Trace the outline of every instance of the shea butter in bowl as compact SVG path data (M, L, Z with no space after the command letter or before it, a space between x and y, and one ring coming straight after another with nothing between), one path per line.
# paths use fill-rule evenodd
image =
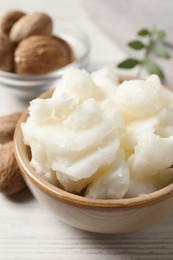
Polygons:
M173 159L173 101L173 94L167 89L162 87L158 77L154 74L146 80L130 80L126 78L117 78L112 70L104 69L90 74L83 70L74 69L65 74L55 89L45 93L38 99L32 101L29 110L24 111L17 125L14 138L15 155L24 178L29 188L41 204L54 213L64 222L77 228L93 232L104 233L122 233L135 231L157 222L173 212L173 175L172 171Z

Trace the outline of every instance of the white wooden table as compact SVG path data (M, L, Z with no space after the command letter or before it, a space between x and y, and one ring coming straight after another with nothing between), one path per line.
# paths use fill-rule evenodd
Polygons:
M173 259L173 216L162 222L140 232L131 234L113 235L102 235L89 233L75 229L62 223L54 216L41 207L28 190L26 190L12 197L6 197L0 194L0 260L11 259L45 259L49 260L53 259L68 260L66 259L77 260L98 260L106 259L109 260L150 259L154 260L158 259L163 260ZM49 12L57 20L63 18L77 23L81 28L85 30L89 37L92 45L90 69L94 69L104 65L113 65L124 56L120 49L112 42L91 21L83 9L82 4L82 0L32 0L28 1L24 0L0 0L0 16L8 9L20 9L28 11L32 11L39 10ZM0 86L0 115L22 110L27 104L21 102L3 87Z

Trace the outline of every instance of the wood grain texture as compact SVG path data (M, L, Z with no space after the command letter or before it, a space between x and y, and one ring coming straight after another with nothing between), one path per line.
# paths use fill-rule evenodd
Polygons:
M89 259L93 260L102 259L118 260L135 259L150 259L154 260L158 259L163 260L172 259L173 255L173 216L166 220L143 231L135 233L118 235L106 235L90 233L78 230L66 225L58 220L44 209L40 205L33 197L27 189L11 198L0 195L0 259L64 259L80 259L85 260Z
M33 198L29 191L26 190L10 198L0 195L0 260L35 260L39 259L44 260L89 260L173 260L173 216L166 220L141 232L131 234L115 235L102 235L89 233L78 230L64 224L42 208L38 202ZM57 0L30 0L29 2L22 0L0 0L0 17L6 10L13 9L21 9L25 11L47 11L54 16L54 19L67 19L76 23L87 32L91 41L92 45L91 61L90 70L94 69L103 65L113 65L126 56L123 53L115 43L110 41L90 20L82 8L82 0L65 0L61 1ZM27 105L22 102L6 89L0 86L0 115L6 114L23 109Z

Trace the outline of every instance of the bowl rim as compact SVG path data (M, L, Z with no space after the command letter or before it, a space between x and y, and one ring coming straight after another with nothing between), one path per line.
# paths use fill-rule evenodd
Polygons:
M20 117L16 126L14 137L14 151L16 159L24 177L24 178L28 178L41 190L59 200L78 205L90 207L105 208L123 208L125 209L133 207L139 207L156 203L163 200L167 199L173 195L173 183L172 183L161 189L154 192L148 194L144 194L138 197L131 198L113 199L93 199L80 196L66 191L50 183L40 175L36 173L35 169L30 165L29 159L27 155L27 147L23 141L23 136L21 128L21 123L26 121L28 114L28 108L24 110L24 111ZM46 98L50 97L53 92L53 88L43 93L39 98ZM120 76L120 81L128 80L130 79L134 79L134 77L126 76Z

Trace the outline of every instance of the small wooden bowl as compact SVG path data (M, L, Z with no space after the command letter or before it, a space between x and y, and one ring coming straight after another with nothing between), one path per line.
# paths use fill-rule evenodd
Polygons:
M70 225L83 230L100 233L122 233L131 232L143 228L164 218L173 212L173 183L166 187L155 192L135 198L125 199L104 200L92 199L87 198L69 193L51 184L37 174L30 164L30 155L29 148L24 143L21 128L21 123L26 121L28 114L28 110L25 110L20 118L16 127L14 138L15 154L18 163L24 178L31 191L39 202L49 210L57 215L61 220ZM43 98L47 98L52 95L52 91L48 91L41 96ZM121 80L128 79L123 77Z

